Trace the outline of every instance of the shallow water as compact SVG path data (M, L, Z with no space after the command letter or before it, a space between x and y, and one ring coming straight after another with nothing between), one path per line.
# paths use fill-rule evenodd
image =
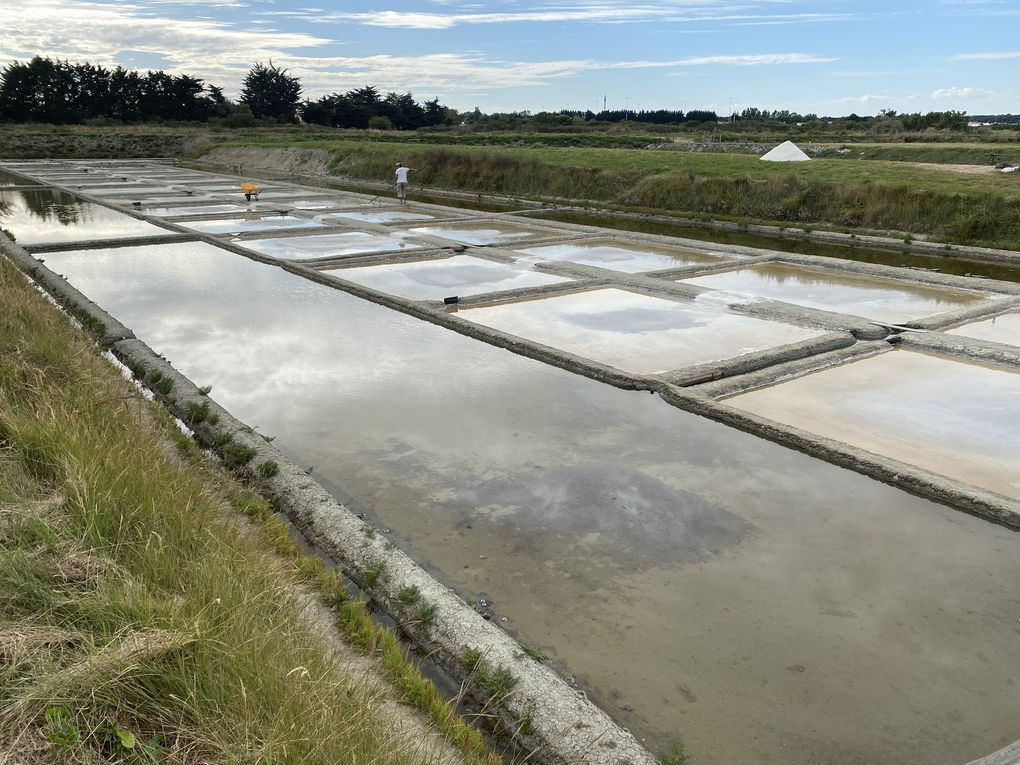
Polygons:
M611 239L589 242L572 242L567 244L551 245L514 250L542 261L565 261L632 273L673 268L695 264L720 263L724 258L683 249L635 243L626 244Z
M697 765L761 762L959 765L1017 738L1020 592L1020 535L672 407L645 393L627 392L512 354L198 242L180 245L47 255L51 263L200 385L212 384L212 397L285 449L359 511L395 533L402 546L466 597L485 596L522 641L539 648L654 751L681 737Z
M143 205L140 211L146 214L161 217L212 215L221 215L231 213L243 213L247 207L237 204L216 204L212 205L202 205L163 207L149 207Z
M1020 346L1020 312L1013 312L996 317L964 325L948 331L948 334L958 335L997 342L1016 346Z
M458 310L457 315L464 319L538 342L635 374L652 374L712 361L717 361L823 335L823 331L741 315L714 300L670 300L613 288Z
M896 350L727 399L727 404L818 434L854 445L1007 496L1020 499L1020 372L907 350Z
M465 255L457 255L446 258L371 266L333 269L324 272L388 293L412 299L427 299L440 300L449 296L475 295L490 292L569 282L570 279L536 271L530 265L500 263Z
M850 314L873 320L897 324L972 305L987 297L979 293L868 276L819 268L779 263L766 263L737 268L731 271L679 280L685 283L820 309Z
M322 220L342 219L373 223L384 223L410 221L418 221L434 219L436 215L395 210L390 211L368 212L360 212L354 211L337 213L321 217Z
M535 214L537 220L549 220L595 226L624 231L630 231L736 245L907 268L917 268L957 275L970 275L1012 281L1020 281L1020 267L1002 263L990 263L949 256L918 254L869 249L852 245L846 246L813 241L724 231L706 226L702 227L629 219L618 216L557 211ZM975 286L980 289L980 281Z
M0 227L12 232L19 244L54 243L166 235L174 233L149 223L82 199L70 193L44 188L37 190L0 190Z
M7 171L0 169L0 187L26 185L35 185L35 181L28 179Z
M246 248L276 258L288 260L301 259L319 259L379 251L396 251L420 249L421 245L405 240L402 234L384 235L358 231L296 237L284 237L268 239L250 240L240 243Z
M541 236L546 237L557 236L560 232L526 227L513 224L470 223L425 226L408 229L412 233L444 238L457 242L476 245L488 245L504 243Z
M107 184L77 184L67 183L63 184L73 190L79 190L83 193L98 197L109 197L151 195L169 193L175 190L172 186L160 186L141 184L127 184L119 182Z
M236 234L261 231L313 228L324 227L321 223L311 220L290 215L256 212L246 213L244 218L234 218L218 220L189 221L178 223L183 227L208 234Z
M298 209L315 210L336 208L347 204L346 200L332 198L298 198L288 199L280 198L274 201Z

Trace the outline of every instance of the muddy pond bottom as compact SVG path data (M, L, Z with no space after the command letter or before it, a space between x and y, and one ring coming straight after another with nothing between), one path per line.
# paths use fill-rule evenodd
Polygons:
M737 314L716 300L671 300L610 288L459 310L457 315L467 320L547 345L590 360L636 374L654 374L697 364L720 360L821 336L822 331Z
M818 435L824 436L1013 498L1020 498L1020 372L909 350L895 350L725 400L727 404Z

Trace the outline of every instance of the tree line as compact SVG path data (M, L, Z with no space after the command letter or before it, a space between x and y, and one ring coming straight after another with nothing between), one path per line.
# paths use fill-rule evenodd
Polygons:
M301 100L303 88L298 78L272 63L256 63L247 74L237 103L226 98L221 88L188 75L149 70L144 73L119 67L109 68L89 63L75 63L36 56L27 62L11 62L0 73L0 121L63 124L90 123L132 123L150 121L220 122L234 128L259 124L304 122L346 128L413 129L452 123L457 113L433 99L419 104L410 93L382 93L370 86L311 100Z
M437 98L419 103L410 93L383 93L371 85L303 101L301 80L271 63L256 63L247 74L237 103L226 98L221 88L189 75L150 70L143 73L118 66L112 69L89 63L74 63L36 56L26 63L13 61L0 72L0 122L78 123L203 122L235 127L248 127L262 124L303 122L338 128L364 128L408 130L459 125L475 130L550 129L630 123L660 126L695 126L708 123L728 122L736 129L809 124L888 133L935 130L966 130L969 117L963 112L954 111L907 114L884 109L876 116L827 117L751 107L724 117L711 110L605 110L598 112L565 109L553 112L482 113L477 107L471 112L459 112L441 104Z

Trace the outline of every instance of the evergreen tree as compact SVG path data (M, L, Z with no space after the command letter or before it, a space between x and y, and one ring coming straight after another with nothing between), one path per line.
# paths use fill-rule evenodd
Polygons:
M287 74L287 70L275 67L270 60L268 66L257 62L245 78L240 102L249 106L253 115L258 118L272 118L291 122L295 121L302 88L299 79Z

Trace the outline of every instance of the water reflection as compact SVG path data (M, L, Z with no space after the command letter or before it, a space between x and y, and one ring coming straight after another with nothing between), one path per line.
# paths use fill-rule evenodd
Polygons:
M341 212L322 217L321 220L353 220L372 223L381 223L428 220L435 218L436 215L399 211L360 212L351 211L347 212Z
M585 292L462 310L457 313L462 318L532 340L636 374L655 373L727 358L820 336L823 331L736 314L723 304L708 300L676 301L615 289L601 289Z
M245 206L238 204L217 204L213 205L203 205L164 207L143 207L143 213L159 217L219 215L230 213L239 213L245 211Z
M948 334L953 334L1012 345L1020 347L1020 312L1012 312L1000 316L969 324L950 330Z
M373 234L366 232L353 231L340 233L306 236L251 240L241 243L246 248L276 258L289 260L298 259L318 259L378 251L393 251L419 249L421 245L405 241L402 234L386 235Z
M290 215L282 214L250 212L242 218L233 218L221 220L209 220L182 222L178 225L208 234L236 234L259 231L310 228L321 228L323 224L315 221Z
M562 211L536 213L536 218L605 228L676 237L702 241L751 247L906 268L915 267L959 275L974 275L1010 281L1020 281L1020 267L1001 263L989 263L939 255L928 255L868 249L854 245L839 245L813 241L726 231L711 228L631 219L616 216Z
M718 262L723 258L678 248L660 247L645 245L623 245L612 240L602 242L576 243L544 246L517 250L538 260L566 261L630 273L672 268L694 264Z
M536 237L537 235L554 236L555 233L508 224L495 227L485 224L456 224L447 226L439 225L416 227L408 230L412 233L444 238L452 241L483 246Z
M680 734L698 764L770 761L806 765L831 759L887 765L909 762L960 763L986 753L1014 738L1020 690L1009 667L1020 666L1016 626L1020 592L1006 584L1020 578L1020 538L1011 532L674 408L645 393L627 392L529 360L203 244L52 255L51 263L198 383L213 385L212 396L345 493L355 509L400 532L402 544L464 594L488 593L509 627L576 673L594 697L656 751Z
M536 271L527 265L500 263L464 255L414 262L395 263L375 266L331 269L327 273L392 294L413 299L430 299L439 300L451 295L472 295L501 290L514 289L566 282L570 279Z
M983 295L975 292L894 280L796 265L769 263L745 267L710 275L682 279L683 282L728 292L782 301L814 308L851 314L874 320L897 324L969 305L984 299Z
M979 487L1020 499L1020 373L917 352L897 350L732 398L727 403L803 429L885 455Z
M0 190L0 227L12 232L20 244L31 244L164 235L172 232L110 209L83 200L67 192L41 188L39 189Z
M29 185L36 185L35 181L25 178L10 172L0 169L0 187L8 186Z

